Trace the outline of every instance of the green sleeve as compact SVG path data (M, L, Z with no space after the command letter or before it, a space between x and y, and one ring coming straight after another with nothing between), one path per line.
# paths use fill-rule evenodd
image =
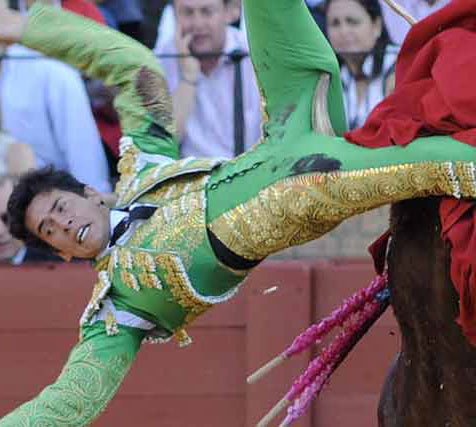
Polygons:
M144 335L143 331L118 325L118 335L108 336L103 322L98 322L83 329L83 339L75 347L71 353L69 359L55 383L45 388L37 397L21 406L0 420L0 427L39 426L73 427L89 425L105 407L115 394L128 371L134 359Z
M60 9L46 6L36 3L30 10L28 21L21 43L28 47L65 62L91 77L103 80L106 85L117 89L115 105L120 117L123 134L131 137L140 150L147 153L166 156L176 159L179 155L179 149L175 137L175 126L172 113L172 102L163 73L153 53L141 44L126 36L109 28Z

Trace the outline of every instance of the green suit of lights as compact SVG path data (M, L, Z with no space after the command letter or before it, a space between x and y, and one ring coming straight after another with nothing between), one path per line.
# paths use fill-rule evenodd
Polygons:
M0 426L81 426L89 424L112 398L132 363L143 339L166 340L174 335L182 345L189 341L184 327L213 306L231 297L254 265L272 253L319 237L347 218L385 204L416 197L447 195L471 197L476 195L475 169L476 149L447 137L420 138L405 148L399 146L372 150L347 143L341 136L346 129L337 59L309 14L302 0L244 0L252 59L263 98L263 138L252 150L231 161L216 159L179 159L179 149L174 134L171 100L157 59L143 46L118 33L60 10L37 5L32 8L22 44L68 63L88 74L120 89L115 101L125 136L121 142L120 181L117 186L118 208L126 208L137 203L156 206L157 210L149 220L133 225L128 236L97 259L98 281L81 321L81 336L59 378L36 398L20 407L0 421ZM211 246L211 234L228 252L250 267L237 268L219 260Z

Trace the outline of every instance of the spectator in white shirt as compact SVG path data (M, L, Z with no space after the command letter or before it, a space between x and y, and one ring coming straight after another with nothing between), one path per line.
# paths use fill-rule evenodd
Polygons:
M28 250L23 243L12 236L8 228L6 211L9 197L13 189L15 179L23 173L35 167L34 155L29 146L25 144L21 144L5 132L0 131L0 264L4 263L17 265L21 263L32 253L28 254ZM40 255L36 252L35 255ZM28 257L31 261L31 256Z
M384 0L380 0L382 9L383 18L391 39L395 43L401 45L406 35L410 28L410 24L387 5ZM398 4L402 6L405 10L409 12L412 17L419 21L441 8L449 3L450 0L398 0Z
M175 14L172 2L168 2L164 7L161 14L157 30L157 36L154 51L159 51L174 38L175 32ZM243 36L246 41L246 33L244 21L242 1L240 0L229 0L227 5L230 15L229 22L233 22L239 21L239 27L243 32ZM323 0L313 0L316 1L325 1Z
M37 166L41 167L50 164L59 169L66 169L78 179L104 192L111 191L107 162L82 79L78 72L60 62L48 59L36 52L15 44L7 49L7 58L3 60L0 75L0 97L3 129L18 140L31 146L35 155Z
M236 20L237 9L234 0L174 0L176 22L175 38L157 49L174 101L174 110L177 121L177 129L183 156L212 157L232 157L236 154L235 137L235 66L228 55L234 51L248 52L247 46L241 32L227 24ZM248 148L260 138L260 97L250 59L247 55L241 62L242 101L244 125L244 149ZM217 53L217 56L199 57L208 53ZM168 56L177 54L186 55L179 58Z
M341 75L348 125L350 129L362 126L371 110L386 96L393 90L395 65L399 47L390 43L385 25L382 21L382 13L378 0L326 0L326 24L328 37L331 44L341 62Z

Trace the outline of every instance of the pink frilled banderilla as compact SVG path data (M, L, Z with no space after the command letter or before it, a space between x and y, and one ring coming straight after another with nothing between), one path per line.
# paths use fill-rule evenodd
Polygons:
M308 366L305 372L297 379L286 394L257 425L266 426L282 409L288 408L287 415L280 426L288 426L303 414L328 381L333 372L343 361L353 348L388 307L390 294L387 285L387 272L375 277L369 286L360 290L346 300L328 316L318 323L313 325L294 339L293 343L278 356L262 367L248 378L248 383L254 382L287 359L302 352L315 344L319 344L335 327L343 328Z

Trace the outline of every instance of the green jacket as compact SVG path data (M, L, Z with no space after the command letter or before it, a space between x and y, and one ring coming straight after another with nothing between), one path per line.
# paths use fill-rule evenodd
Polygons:
M118 208L125 208L137 203L158 207L153 216L144 223L132 227L124 243L118 243L97 260L97 270L107 275L107 279L99 281L81 321L83 327L90 321L105 296L111 299L115 307L133 313L157 325L158 329L177 333L180 343L184 344L188 339L183 327L214 304L227 300L236 292L244 276L222 266L217 260L210 246L206 232L205 215L206 200L205 191L209 176L208 172L219 164L219 160L186 159L158 164L147 163L127 179L128 184L119 191ZM141 155L131 142L125 150L123 159Z
M144 203L158 208L152 218L134 229L125 243L116 246L97 260L97 270L103 274L94 289L92 297L81 320L82 329L88 326L107 295L117 309L130 312L156 325L162 335L176 333L181 344L188 342L183 327L213 304L226 300L233 294L244 277L220 265L216 259L207 239L205 223L205 189L211 169L219 166L223 159L178 159L179 148L174 135L174 124L172 118L172 104L161 69L156 58L144 47L128 38L96 24L82 20L71 14L37 5L31 9L29 24L22 42L29 47L43 51L46 55L58 58L82 70L92 77L103 79L107 85L118 87L119 91L115 99L115 106L119 114L124 135L120 145L121 159L118 166L121 176L115 191L118 197L117 208L125 208L135 203ZM81 34L81 42L76 38L58 36L71 30L76 27L75 34ZM120 323L111 312L110 321ZM55 35L55 43L51 43L51 30ZM106 49L113 46L117 49Z
M172 104L161 69L156 58L142 45L105 27L60 10L36 4L30 9L30 17L22 43L47 55L67 62L91 76L119 89L115 102L124 136L121 142L121 159L118 166L121 176L116 188L118 199L117 208L124 208L138 202L158 207L149 220L133 229L125 243L115 246L97 259L98 280L89 303L81 319L81 336L57 381L33 400L23 405L0 421L1 427L26 425L82 426L90 423L113 396L131 365L143 341L163 342L175 335L180 345L187 345L190 340L183 327L213 305L231 297L245 276L218 264L206 237L205 216L205 187L212 169L219 166L223 159L201 160L190 158L180 160L172 115Z

